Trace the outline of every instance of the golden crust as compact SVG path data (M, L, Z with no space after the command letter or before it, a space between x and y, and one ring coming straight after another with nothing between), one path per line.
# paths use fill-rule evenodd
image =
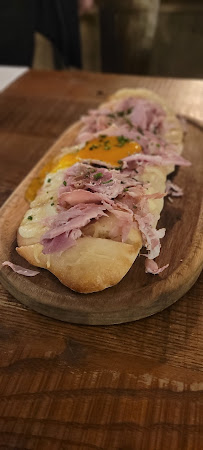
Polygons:
M121 280L128 271L136 258L141 247L142 243L139 233L138 234L137 244L132 245L105 239L89 237L85 237L78 239L76 245L65 251L61 254L58 253L45 256L42 252L42 244L35 244L28 246L22 246L17 248L17 252L30 263L38 267L46 268L51 272L65 285L75 291L82 293L89 293L99 291L116 284Z
M119 236L113 240L109 239L112 226L112 216L110 215L86 226L84 230L85 236L77 240L76 245L62 253L56 253L49 255L42 254L42 245L36 242L40 238L35 236L28 240L18 233L18 245L17 252L30 263L39 267L45 268L51 272L64 284L75 291L83 293L89 293L99 291L116 284L123 278L131 267L139 252L142 246L142 241L140 232L136 228L131 229L126 243L118 242ZM151 91L144 89L121 89L111 96L108 100L115 100L130 96L135 96L145 98L154 101L162 106L166 114L166 128L165 137L168 142L173 143L176 151L180 154L182 150L182 140L183 134L179 123L174 114L161 98ZM148 166L143 175L143 180L151 182L153 186L150 193L157 192L165 192L166 175L174 170L174 166L159 167ZM163 199L149 200L150 211L154 214L154 227L156 225L163 207Z

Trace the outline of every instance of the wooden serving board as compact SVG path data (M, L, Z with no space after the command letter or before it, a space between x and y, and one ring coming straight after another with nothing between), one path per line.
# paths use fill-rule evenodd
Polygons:
M40 274L32 278L25 277L17 274L7 267L0 267L0 280L9 292L22 303L40 313L67 322L95 325L113 324L137 320L156 313L171 305L187 292L199 276L203 265L203 247L202 243L203 229L202 206L202 158L203 132L200 124L189 122L187 128L183 156L187 158L192 162L192 166L188 168L179 168L173 176L173 180L184 189L184 197L175 199L171 204L167 198L159 223L159 227L166 227L166 235L163 239L161 253L157 260L160 266L169 263L169 267L158 276L144 273L144 258L138 257L129 272L120 283L99 293L87 294L79 294L72 291L60 283L57 278L46 270L40 269ZM25 197L26 188L42 167L63 147L73 144L80 123L76 123L62 135L14 192L1 209L0 222L0 266L3 261L8 260L28 268L29 264L19 256L15 250L17 229L28 206Z

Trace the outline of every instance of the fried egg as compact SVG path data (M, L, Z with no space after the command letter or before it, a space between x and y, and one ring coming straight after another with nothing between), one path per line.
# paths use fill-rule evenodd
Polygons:
M87 160L91 162L91 160L102 161L114 167L119 167L121 159L125 157L142 151L140 146L136 141L131 141L123 136L111 136L101 135L98 137L85 143L82 148L80 147L74 147L73 152L69 152L58 158L53 159L45 166L42 169L37 177L33 179L26 192L26 200L33 201L39 189L42 185L47 174L55 173L61 169L65 169L83 160Z

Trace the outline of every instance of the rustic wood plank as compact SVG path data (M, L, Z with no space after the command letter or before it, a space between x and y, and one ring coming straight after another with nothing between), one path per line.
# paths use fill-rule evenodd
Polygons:
M203 341L202 331L203 313L202 308L203 288L202 275L193 287L182 299L168 309L152 317L133 323L114 326L92 327L67 324L47 318L25 308L0 286L0 449L40 450L53 449L81 449L164 450L199 450L202 446L202 437ZM35 99L36 105L33 123L26 134L26 122L17 125L17 116L23 117L13 104L13 108L16 113L16 128L11 126L9 119L0 130L0 150L5 156L1 161L1 202L30 168L61 132L59 111L64 110L60 103L66 99L75 103L99 103L101 95L96 94L98 88L107 94L127 83L125 77L68 73L59 74L51 73L29 73L3 93L0 99L24 97L32 104L30 99ZM202 120L201 102L203 87L202 81L170 80L165 96L180 104L181 111ZM45 107L43 111L45 127L41 118L40 132L34 124L37 114L37 102L40 110L45 98L57 103L55 110L56 132L54 137L48 124ZM142 85L157 89L164 95L164 80L127 77L131 86ZM25 149L28 143L32 149L32 164L27 157L22 172L20 158L22 141ZM16 163L8 170L9 161L6 157L7 152L16 156ZM6 102L0 108L0 118L6 115ZM69 82L75 87L73 92L68 88ZM30 109L24 105L26 115ZM71 124L71 115L66 124ZM3 151L2 142L7 143Z

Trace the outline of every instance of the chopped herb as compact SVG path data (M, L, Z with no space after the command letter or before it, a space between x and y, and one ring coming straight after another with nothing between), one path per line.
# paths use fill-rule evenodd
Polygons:
M105 145L104 148L104 150L110 150L111 148L111 146L109 145Z
M134 206L132 207L136 209L138 207L136 205L132 205Z
M131 113L133 108L129 108L126 112L126 114L130 114Z
M115 114L111 113L107 114L107 116L111 118L115 118Z
M102 184L106 184L114 181L112 180L114 179L111 179L105 182L102 182Z
M121 184L125 184L125 182L123 181L121 181Z
M117 164L123 164L123 161L121 160L116 161L119 163Z
M137 129L139 133L143 135L143 131L141 127L139 126L137 126Z
M124 188L123 192L124 191L125 192L129 190L129 188Z
M125 120L130 127L132 128L133 126L130 120L126 117Z
M137 140L140 140L140 136L136 136Z
M124 137L125 136L117 136L118 144L119 147L121 147L127 143L128 141L129 143L129 139Z
M28 220L32 220L34 218L32 216L28 216L27 218Z
M67 183L64 179L63 183L65 187L67 184Z
M110 142L111 141L108 140L104 141L104 145L108 145Z
M107 137L106 135L101 135L103 134L99 135L99 137L103 139Z
M121 111L117 112L117 114L119 117L123 117L125 114L125 112L124 111Z
M95 174L94 177L95 180L98 180L103 177L103 174L100 172L99 172Z
M156 144L157 147L160 147L160 144Z
M50 177L47 181L49 184L51 182L51 178Z
M51 205L52 207L54 204L54 202L52 202Z
M53 199L53 195L50 199L51 201Z
M93 144L90 148L89 146L89 150L93 150L97 148L98 148L98 146Z

